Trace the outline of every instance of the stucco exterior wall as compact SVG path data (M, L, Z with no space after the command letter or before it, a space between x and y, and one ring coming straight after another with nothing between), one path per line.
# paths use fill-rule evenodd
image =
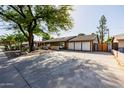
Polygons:
M120 48L124 48L124 41L119 41L118 44L119 49Z
M113 43L118 43L118 40L115 38L114 37Z

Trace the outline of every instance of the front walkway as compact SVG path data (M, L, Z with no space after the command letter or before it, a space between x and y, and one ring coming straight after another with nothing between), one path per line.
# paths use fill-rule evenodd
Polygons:
M2 65L3 72L0 67L0 73L3 77L0 76L0 82L2 81L3 83L8 82L13 82L14 86L12 87L82 87L80 88L87 87L124 87L124 69L119 66L116 62L113 56L111 53L107 53L93 52L94 53L88 52L81 52L59 51L53 51L49 53L44 53L39 55L35 55L25 56L19 57L5 62L8 66L5 68L6 70L5 72ZM8 70L6 69L10 68L10 70ZM4 73L8 73L6 74L4 76ZM2 86L5 87L9 87L7 86ZM10 73L13 72L12 74Z

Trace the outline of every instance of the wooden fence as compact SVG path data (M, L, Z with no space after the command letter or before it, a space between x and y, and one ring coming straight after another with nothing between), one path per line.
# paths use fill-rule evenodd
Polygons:
M105 44L98 44L98 51L104 52L108 52L108 44L104 43Z

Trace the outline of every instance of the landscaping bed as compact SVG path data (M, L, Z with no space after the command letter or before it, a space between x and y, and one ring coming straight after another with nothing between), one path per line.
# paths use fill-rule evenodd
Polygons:
M20 50L15 50L17 51L7 51L5 52L6 56L10 59L18 57L22 55L23 53L22 54Z

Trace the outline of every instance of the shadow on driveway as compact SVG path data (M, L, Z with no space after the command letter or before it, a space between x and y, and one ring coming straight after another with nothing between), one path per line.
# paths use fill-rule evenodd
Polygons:
M19 59L11 60L13 62L14 60L14 65L25 79L30 85L32 87L36 87L40 88L41 87L43 88L56 87L60 88L65 87L72 88L70 87L77 88L82 88L86 87L90 88L105 87L124 87L118 77L117 77L104 66L99 64L93 60L85 60L68 57L64 56L60 54L54 54L54 51L53 53L49 53L41 55L35 57Z

